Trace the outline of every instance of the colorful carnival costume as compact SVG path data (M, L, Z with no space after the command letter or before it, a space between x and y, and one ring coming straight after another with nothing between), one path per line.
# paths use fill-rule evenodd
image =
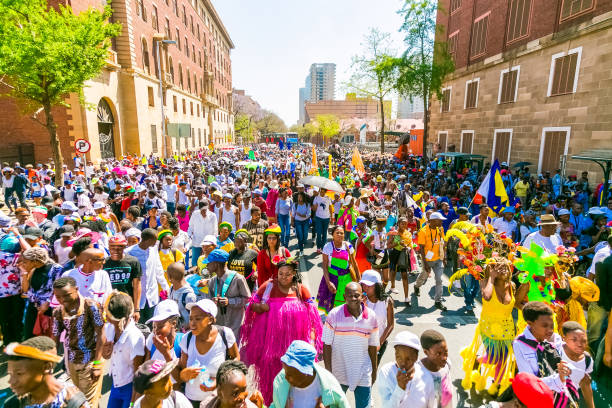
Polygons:
M366 225L366 218L361 216L357 218L357 225L355 225L351 231L350 236L350 241L353 242L356 248L355 259L360 271L365 271L371 269L371 265L367 258L369 254L369 250L364 243L371 233L371 229ZM362 224L360 225L365 225L365 229L361 229L356 226Z
M294 340L303 340L313 345L319 354L322 352L322 325L320 317L314 302L307 288L300 284L296 294L287 295L280 291L273 280L267 280L253 296L246 310L244 323L241 329L240 350L241 359L248 365L254 365L261 390L266 405L270 405L272 401L274 379L282 368L281 358ZM269 311L259 314L252 310L252 303L267 303L270 307Z
M336 288L336 294L329 291L324 275L321 279L317 297L319 311L320 310L326 314L335 307L345 303L344 294L346 285L353 280L350 269L350 255L354 253L354 247L348 242L344 240L338 249L332 240L325 245L323 249L323 254L327 255L329 260L328 271L330 281Z

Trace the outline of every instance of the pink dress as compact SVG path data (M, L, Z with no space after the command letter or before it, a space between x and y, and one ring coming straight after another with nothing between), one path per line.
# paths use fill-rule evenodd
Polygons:
M185 212L185 216L181 217L177 212L176 216L179 222L179 225L180 229L186 232L188 231L189 224L190 218L190 212Z

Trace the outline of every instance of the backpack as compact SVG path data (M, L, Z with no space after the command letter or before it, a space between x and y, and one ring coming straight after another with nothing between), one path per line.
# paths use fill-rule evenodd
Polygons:
M176 357L180 359L181 355L181 352L180 343L184 335L184 333L177 332L175 336L173 347ZM153 343L150 351L150 355L152 356L156 349L155 343L154 345Z
M224 326L215 325L220 335L226 350L225 356L225 360L231 360L232 358L229 353L229 347L226 336L224 328ZM190 331L187 335L187 349L189 349L190 342L193 336L192 332Z

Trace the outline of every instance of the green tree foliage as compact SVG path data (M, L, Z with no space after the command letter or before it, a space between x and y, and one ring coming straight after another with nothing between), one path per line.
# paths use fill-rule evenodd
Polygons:
M340 131L340 124L339 120L336 115L330 114L325 114L321 115L317 115L315 119L316 124L316 128L323 138L323 142L324 144L329 141L334 137L338 135Z
M263 115L261 119L255 122L255 128L259 131L262 136L266 134L273 133L283 133L287 131L287 127L282 119L278 115L273 112L264 110Z
M388 69L388 61L395 58L395 53L391 47L391 39L390 34L379 31L378 29L372 28L366 36L362 44L363 48L363 55L353 57L352 68L352 73L349 81L345 84L346 88L360 96L371 97L375 98L379 102L381 126L380 130L381 152L384 152L385 141L384 136L385 125L388 114L385 108L384 99L393 92L397 79L396 77L397 69Z
M235 116L234 124L236 136L241 137L244 142L253 142L253 127L251 117L243 113L237 113Z
M289 130L290 132L294 132L298 134L299 140L303 142L309 142L312 138L314 136L318 134L318 130L316 126L312 123L306 123L303 125L293 125Z
M117 36L121 28L119 24L112 24L108 22L112 10L108 6L103 10L90 9L77 15L73 14L71 7L60 5L58 9L48 7L46 0L0 0L0 74L4 83L10 88L10 96L20 99L31 109L42 109L45 114L44 122L40 122L48 131L56 169L56 184L63 185L62 164L63 160L52 111L53 106L66 105L66 97L71 93L77 93L83 102L83 86L85 82L96 77L104 67L112 37Z
M406 0L404 5L399 12L405 18L401 30L405 35L404 39L406 50L399 58L389 58L379 66L382 70L389 73L395 72L396 82L395 86L400 94L408 96L419 96L423 98L425 108L424 113L424 158L427 159L427 146L429 126L430 100L434 93L441 99L441 90L445 76L454 71L454 63L448 51L446 42L436 40L436 37L443 38L441 27L436 27L436 16L439 2L431 0Z

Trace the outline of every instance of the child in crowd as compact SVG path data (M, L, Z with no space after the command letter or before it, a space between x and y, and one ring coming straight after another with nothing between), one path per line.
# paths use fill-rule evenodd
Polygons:
M420 343L426 357L419 361L420 368L422 368L424 373L424 379L426 382L428 376L433 383L433 388L434 398L437 402L434 406L442 408L448 408L453 407L453 387L452 383L450 362L448 360L448 349L446 341L442 334L434 330L425 330L420 337Z
M571 371L569 376L573 384L582 391L582 398L587 408L594 408L593 391L591 387L591 379L590 375L593 370L593 360L589 353L585 351L587 346L587 337L584 327L575 321L569 321L562 324L563 345L558 349L563 360Z
M107 322L104 327L106 341L103 348L103 357L110 360L110 372L112 379L112 385L108 403L108 407L129 408L133 400L133 384L134 374L144 360L144 352L145 340L143 335L136 325L132 318L134 307L131 297L125 293L114 290L110 295L105 309Z
M555 393L555 407L560 408L568 407L578 401L578 392L570 377L571 371L567 363L563 361L557 350L562 345L560 336L554 332L553 311L546 303L534 301L526 304L523 309L523 317L528 324L523 333L514 340L513 345L518 372L527 372L539 377Z
M167 275L171 285L169 296L169 298L177 302L180 314L179 325L179 330L184 330L188 328L189 324L189 312L186 308L187 303L195 303L197 300L194 290L187 282L185 278L185 265L180 262L176 262L169 265L167 269Z

